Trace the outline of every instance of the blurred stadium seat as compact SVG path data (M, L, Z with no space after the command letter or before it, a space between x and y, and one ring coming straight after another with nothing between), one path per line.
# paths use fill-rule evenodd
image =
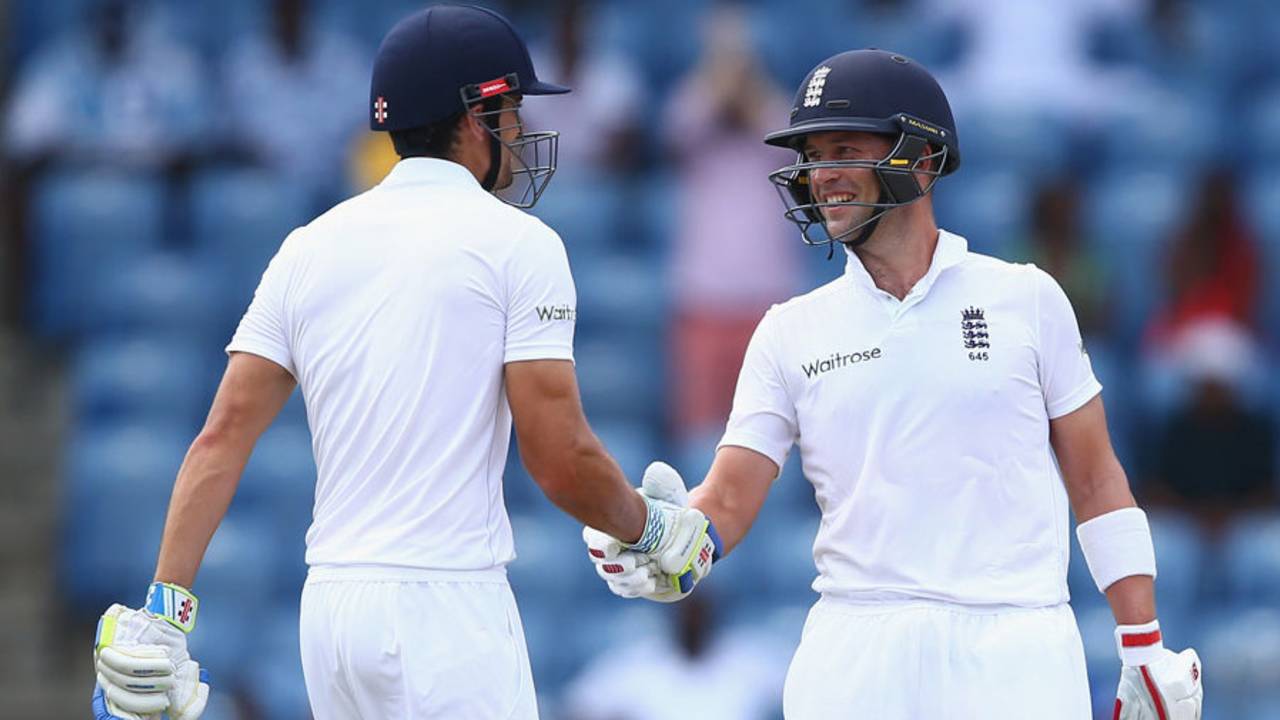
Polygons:
M190 207L195 254L205 271L218 277L222 296L211 300L230 317L238 319L248 305L259 281L269 262L292 230L308 221L310 209L303 191L293 184L266 171L243 169L215 169L203 173L191 182Z
M98 297L96 290L104 280L132 266L162 244L167 190L156 177L119 171L97 170L84 172L64 171L47 176L35 187L32 226L30 302L32 328L44 337L65 338L81 330L89 303Z
M176 343L170 338L143 335L88 341L77 349L71 371L73 412L77 421L86 424L132 421L145 421L157 426L167 426L194 433L198 428L211 400L216 378L209 368L209 355L197 346Z
M1222 539L1222 566L1231 603L1237 606L1261 602L1280 608L1280 512L1273 510L1248 515L1233 521Z

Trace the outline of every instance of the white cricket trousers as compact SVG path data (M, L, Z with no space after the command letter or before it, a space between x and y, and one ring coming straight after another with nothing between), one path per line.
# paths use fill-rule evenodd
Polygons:
M536 698L522 625L504 569L472 572L370 566L364 567L313 567L302 592L300 619L301 656L311 710L316 720L422 720L427 718L481 720L538 720Z
M1040 608L982 608L924 601L893 604L856 604L824 596L811 609L785 682L783 715L789 720L879 719L883 720L1091 720L1089 689L1081 639L1069 604Z

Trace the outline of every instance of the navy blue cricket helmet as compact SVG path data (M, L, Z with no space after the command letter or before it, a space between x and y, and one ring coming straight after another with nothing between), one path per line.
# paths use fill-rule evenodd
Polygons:
M570 93L570 88L538 80L525 42L507 19L492 10L475 6L444 4L430 6L413 14L396 24L383 40L374 60L370 93L370 129L377 131L407 130L437 123L506 94L518 100L525 96ZM506 145L521 166L512 173L529 177L529 188L519 200L503 199L522 208L534 205L555 170L558 132L521 133L515 142L502 142L497 122L502 109L489 103L480 114L491 131L493 149L490 176L484 184L491 191L496 178L500 148Z
M842 52L821 62L805 77L795 97L788 127L767 134L765 143L797 150L798 161L769 175L786 204L786 217L798 225L807 244L826 244L837 240L855 246L868 238L885 211L914 202L929 192L939 177L954 172L960 164L960 150L953 117L946 95L929 72L910 58L884 50L868 49ZM804 154L805 139L809 134L834 131L858 131L885 134L895 141L887 157L877 160L833 160L808 162ZM873 169L880 182L880 196L873 201L817 202L810 190L810 172L816 169L860 167ZM833 236L825 228L821 208L844 205L876 208L868 219ZM915 177L920 173L933 176L922 189ZM930 169L923 169L925 161L932 161Z

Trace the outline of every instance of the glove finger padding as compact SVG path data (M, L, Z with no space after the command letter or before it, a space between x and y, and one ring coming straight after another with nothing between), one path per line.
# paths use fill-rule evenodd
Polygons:
M681 475L669 465L663 462L656 461L647 466L642 479L641 491L646 497L665 502L681 507L688 507L688 493Z
M167 650L161 646L151 645L134 645L132 646L104 646L96 652L95 662L99 672L110 671L109 676L113 677L117 676L127 681L115 683L123 686L127 685L136 689L144 688L149 680L153 684L163 684L162 690L172 686L172 674L174 669Z
M1120 720L1200 720L1203 700L1202 664L1194 648L1175 653L1166 650L1162 658L1147 665L1123 667L1117 695L1115 716Z
M170 703L168 713L170 720L197 720L203 712L207 704L210 689L207 672L201 669L195 661L189 660L179 666L175 674L176 682L174 689L169 692Z
M592 561L597 563L604 560L615 558L625 551L625 545L615 538L603 532L591 527L584 527L582 533L584 542L587 546L589 555Z
M167 693L141 692L134 692L111 683L100 674L97 677L98 685L103 694L108 711L123 718L130 715L141 716L152 715L165 711L169 706L169 699Z

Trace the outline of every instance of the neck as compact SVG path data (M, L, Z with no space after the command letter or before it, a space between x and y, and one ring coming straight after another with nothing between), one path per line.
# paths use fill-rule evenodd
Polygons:
M930 207L922 201L886 213L873 235L863 244L853 250L877 287L902 300L928 271L938 241L939 233Z

